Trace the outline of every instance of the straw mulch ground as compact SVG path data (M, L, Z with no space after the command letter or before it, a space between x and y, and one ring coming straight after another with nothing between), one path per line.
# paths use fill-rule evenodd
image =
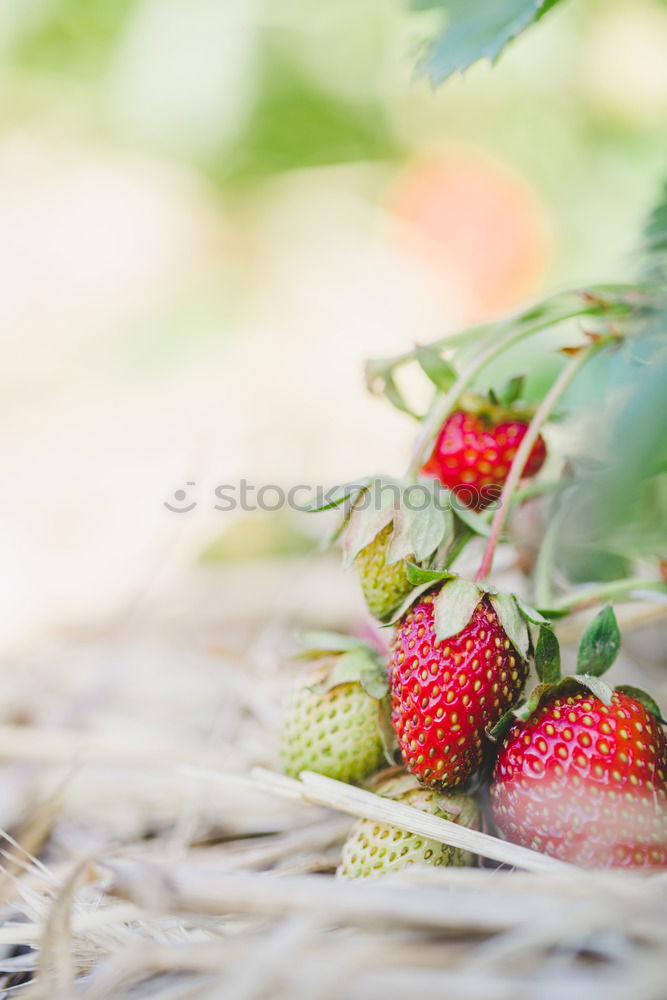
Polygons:
M311 775L293 783L277 775L275 732L279 699L288 674L279 656L295 619L340 626L355 611L326 569L311 570L305 586L286 603L278 581L287 577L274 569L254 584L252 610L241 598L245 586L207 573L103 629L62 634L5 664L0 702L0 823L6 831L0 936L0 997L183 1000L302 1000L442 1000L556 1000L566 996L608 1000L662 1000L667 994L667 875L589 874L437 820ZM462 835L489 860L471 869L422 870L362 883L344 883L332 877L342 839L356 814L391 819L444 840ZM658 673L661 666L651 652L658 636L644 630L629 644L634 654L624 667Z

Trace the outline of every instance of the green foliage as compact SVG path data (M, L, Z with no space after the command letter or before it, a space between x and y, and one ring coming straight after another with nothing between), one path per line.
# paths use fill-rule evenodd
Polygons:
M54 0L42 5L42 11L31 18L28 28L20 33L12 48L11 57L14 62L33 68L87 78L99 78L103 72L124 27L128 15L136 5L136 0Z
M447 19L443 32L430 44L418 68L435 85L443 81L456 72L462 72L480 59L487 59L492 63L497 60L507 45L522 32L537 21L561 0L496 0L484 3L467 0L429 0L425 3L418 0L416 7L441 7Z
M381 104L370 100L350 102L325 92L297 66L292 55L275 42L267 43L262 60L263 71L259 94L245 131L238 139L235 155L225 152L213 171L220 180L246 181L291 170L352 161L378 160L395 157L397 150Z
M558 641L552 630L546 626L542 626L539 631L539 635L535 649L535 668L541 682L550 684L558 681L560 677L560 649Z
M475 609L481 598L479 590L475 584L461 578L457 578L444 583L434 601L434 611L436 638L441 641L457 634L468 625Z
M667 283L667 181L663 187L661 197L650 214L645 226L643 236L642 250L645 260L643 267L643 275L649 281L663 284Z
M667 720L665 720L655 699L648 693L642 689L629 685L617 685L616 690L620 693L633 698L641 704L650 712L663 724L667 724Z
M608 604L595 618L588 627L583 636L578 650L577 667L577 674L598 677L607 671L616 658L620 647L620 632L612 606Z

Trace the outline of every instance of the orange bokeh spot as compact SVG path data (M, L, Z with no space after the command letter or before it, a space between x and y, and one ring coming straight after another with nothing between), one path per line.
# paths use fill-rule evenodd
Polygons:
M537 290L550 259L550 241L542 205L527 183L497 162L474 150L419 155L405 167L390 190L386 203L387 210L403 224L401 237L407 250L422 260L426 266L442 275L445 285L461 290L461 302L468 320L482 319L510 309Z

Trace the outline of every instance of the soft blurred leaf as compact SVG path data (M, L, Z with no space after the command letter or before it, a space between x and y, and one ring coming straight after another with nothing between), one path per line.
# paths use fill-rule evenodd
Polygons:
M237 522L227 531L211 541L202 552L200 557L202 562L210 564L232 564L262 559L281 558L304 555L315 550L318 544L313 538L300 531L294 521L279 511L274 514L265 514L258 512Z
M456 72L462 72L478 60L485 58L492 63L496 61L507 44L557 4L560 0L496 0L484 3L473 0L439 0L439 2L417 3L419 7L441 7L447 18L446 28L430 46L418 68L421 73L428 76L434 85L440 83Z

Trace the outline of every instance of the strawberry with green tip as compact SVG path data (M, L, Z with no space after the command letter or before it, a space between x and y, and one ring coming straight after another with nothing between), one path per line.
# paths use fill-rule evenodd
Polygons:
M356 878L374 876L401 870L413 865L450 866L464 866L473 864L473 856L468 852L398 828L362 818L354 825L345 842L337 872L339 878ZM371 788L376 794L472 829L479 829L479 810L473 799L462 793L443 795L421 786L415 777L404 772L394 770L379 776Z
M528 629L521 608L511 595L488 594L471 582L457 578L448 580L421 596L397 625L390 653L389 672L393 724L406 767L427 785L454 787L467 780L482 762L484 734L511 708L521 693L527 676Z
M326 633L308 633L303 637L307 648L303 657L309 660L308 674L296 682L284 705L280 736L280 753L285 773L296 778L302 770L310 770L345 782L359 782L386 764L385 716L387 687L386 668L378 654L369 646L352 637Z
M406 559L402 559L388 564L388 550L394 529L393 522L381 529L374 539L357 554L354 560L354 564L359 576L360 585L368 608L372 615L380 621L391 615L413 589L407 575Z
M437 484L426 482L409 485L387 477L377 477L364 486L352 499L341 530L344 564L355 566L369 611L380 621L387 622L393 617L413 592L414 586L409 577L409 565L433 568L441 564L453 539L454 523L449 505L437 494Z

